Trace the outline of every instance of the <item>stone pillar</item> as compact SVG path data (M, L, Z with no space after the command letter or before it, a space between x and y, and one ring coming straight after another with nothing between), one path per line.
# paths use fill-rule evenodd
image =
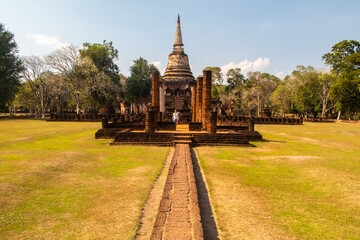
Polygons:
M159 90L159 79L160 75L159 71L153 71L152 74L152 106L155 107L160 107Z
M108 127L108 119L104 116L102 119L102 129L104 129Z
M216 133L217 127L216 129L217 121L217 112L215 111L212 112L208 114L209 118L208 116L207 127L207 132L210 133Z
M156 71L156 70L152 72L152 109L154 112L154 117L155 123L154 121L155 127L154 125L155 129L157 127L157 123L159 116L158 112L159 112L160 103L159 92L159 81L160 75L159 71Z
M193 86L191 90L192 90L191 102L192 118L192 122L195 122L196 120L196 88L194 87Z
M203 77L198 77L197 80L196 98L196 122L201 122L202 100L202 93Z
M157 126L157 122L159 121L159 108L157 107L152 106L151 109L154 113L154 119L153 126L156 130Z
M255 119L252 117L251 116L248 120L248 125L249 131L254 131Z
M203 79L202 98L202 117L203 129L205 129L206 131L207 123L207 118L210 114L211 110L211 71L209 71L205 70L204 72L203 70Z
M160 107L160 111L161 113L165 113L165 99L164 84L162 81L159 86L159 93Z
M155 118L155 111L151 110L147 111L145 118L145 132L154 132L155 130L154 126Z

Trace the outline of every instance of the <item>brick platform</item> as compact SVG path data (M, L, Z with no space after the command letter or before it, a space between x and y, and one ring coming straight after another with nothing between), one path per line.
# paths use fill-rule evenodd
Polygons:
M121 145L128 144L145 145L168 146L173 146L176 138L188 136L188 140L191 140L190 145L195 146L251 146L248 141L261 141L262 139L261 134L255 131L239 131L235 133L217 133L213 134L205 133L167 133L155 132L151 133L141 132L117 132L114 141L109 145Z

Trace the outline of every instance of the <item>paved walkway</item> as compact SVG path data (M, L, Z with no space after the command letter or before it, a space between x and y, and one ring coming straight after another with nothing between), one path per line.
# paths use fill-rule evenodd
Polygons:
M163 195L160 204L159 209L151 237L151 239L158 240L169 240L173 239L182 240L194 240L203 239L203 231L200 214L196 184L191 156L190 147L188 144L176 144L173 158L170 164L169 171L165 185Z

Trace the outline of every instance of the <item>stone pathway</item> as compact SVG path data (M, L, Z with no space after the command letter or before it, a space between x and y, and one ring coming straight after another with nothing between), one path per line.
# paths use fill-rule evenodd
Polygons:
M203 230L202 226L195 178L191 155L190 146L187 144L176 144L174 155L170 164L169 170L158 212L151 237L151 239L158 240L169 240L173 239L182 240L194 240L203 239Z

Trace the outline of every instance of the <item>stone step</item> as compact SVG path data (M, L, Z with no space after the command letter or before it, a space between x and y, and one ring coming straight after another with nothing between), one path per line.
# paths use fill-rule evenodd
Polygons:
M174 140L173 143L176 144L190 144L194 141L190 140Z
M111 142L109 145L113 146L118 145L142 145L159 146L164 146L168 147L173 145L172 142Z

